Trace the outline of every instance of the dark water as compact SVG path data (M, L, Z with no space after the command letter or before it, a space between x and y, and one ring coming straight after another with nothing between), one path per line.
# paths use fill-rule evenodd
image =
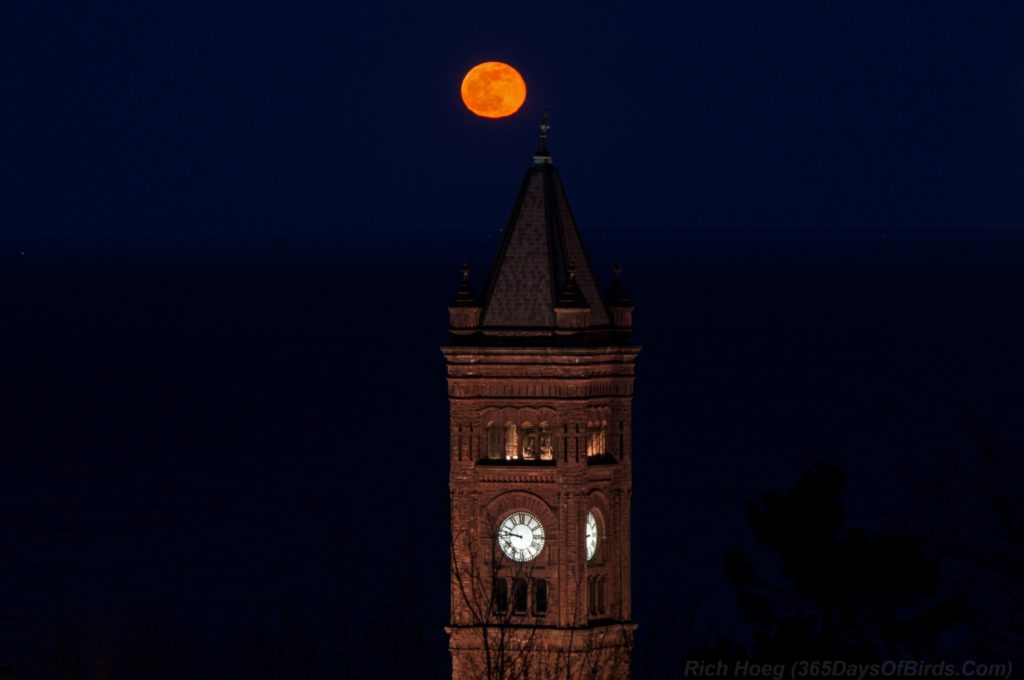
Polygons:
M447 300L457 282L457 266L467 253L481 271L493 244L451 233L452 246L396 241L395 247L147 249L79 252L8 248L2 258L4 408L0 423L0 654L24 668L76 635L91 650L122 648L140 635L174 651L189 677L237 677L258 636L302 634L313 642L322 673L343 662L345 631L400 614L424 633L423 648L444 660L447 607L447 409L442 358ZM588 234L592 260L603 282L614 258L623 261L642 345L635 405L634 606L642 637L667 608L742 640L746 634L721 565L726 547L752 547L743 506L763 490L787 488L811 460L835 460L850 471L845 503L850 524L898 528L910 517L909 489L939 451L969 447L963 420L966 412L1009 441L1020 441L1024 409L1023 238L1008 232L811 234L807 232L644 234Z

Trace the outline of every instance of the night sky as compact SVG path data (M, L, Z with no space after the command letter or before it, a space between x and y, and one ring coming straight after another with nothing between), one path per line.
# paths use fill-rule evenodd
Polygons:
M464 259L481 282L534 150L542 110L551 108L550 147L600 283L607 286L613 261L622 262L641 345L634 409L634 609L643 637L670 611L745 644L751 639L722 566L728 547L756 550L744 506L767 490L786 491L815 460L845 468L847 522L874 529L901 529L915 521L914 488L936 473L938 456L973 452L969 422L1010 448L1024 445L1024 199L1024 9L1013 3L893 2L824 3L694 2L610 8L590 4L244 3L22 3L10 10L1 90L0 247L4 408L0 417L0 662L33 669L70 645L96 660L151 647L176 660L180 677L259 677L241 661L271 654L262 639L308 638L319 662L308 677L326 677L338 662L340 631L403 610L442 664L447 656L447 405L442 356L448 304ZM526 104L508 120L477 119L459 101L459 82L469 67L489 59L511 63L528 83Z

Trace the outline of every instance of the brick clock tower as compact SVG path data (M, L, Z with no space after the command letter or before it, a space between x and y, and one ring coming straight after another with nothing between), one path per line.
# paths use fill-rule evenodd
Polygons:
M537 152L525 176L493 266L478 295L470 281L468 266L450 306L450 341L444 349L450 406L451 620L448 630L454 680L574 678L620 680L629 677L634 625L631 620L630 511L631 499L631 404L637 348L631 341L632 305L615 271L611 286L602 297L546 143L546 118Z

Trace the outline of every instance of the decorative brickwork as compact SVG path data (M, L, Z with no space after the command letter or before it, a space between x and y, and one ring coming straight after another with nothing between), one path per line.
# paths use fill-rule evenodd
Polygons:
M635 360L640 349L630 343L632 308L617 276L607 303L600 297L559 179L548 156L539 155L528 172L497 260L479 301L465 275L452 307L452 333L445 354L450 405L451 600L450 646L454 680L575 678L628 679L634 627L631 618L630 508L632 471L631 412ZM587 560L586 538L588 513L597 529L597 548Z

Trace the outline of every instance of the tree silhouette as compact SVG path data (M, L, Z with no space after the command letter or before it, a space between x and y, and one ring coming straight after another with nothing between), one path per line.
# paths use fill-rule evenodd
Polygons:
M754 642L751 655L758 659L780 661L820 658L840 658L850 661L876 661L901 658L927 658L941 648L942 635L954 626L963 600L942 590L938 557L918 540L898 534L870 534L864 530L845 528L841 496L846 476L841 468L817 465L805 474L787 494L764 493L759 502L748 504L748 520L759 543L774 553L781 568L781 581L775 582L758 574L750 559L735 549L726 556L726 568L745 618L753 626Z
M972 595L964 604L962 619L966 629L965 643L974 653L984 653L1003 658L1019 657L1024 645L1024 572L1024 446L1004 444L986 428L967 416L966 427L974 448L948 452L935 458L932 475L918 485L915 498L920 532L924 539L944 560L946 576Z

